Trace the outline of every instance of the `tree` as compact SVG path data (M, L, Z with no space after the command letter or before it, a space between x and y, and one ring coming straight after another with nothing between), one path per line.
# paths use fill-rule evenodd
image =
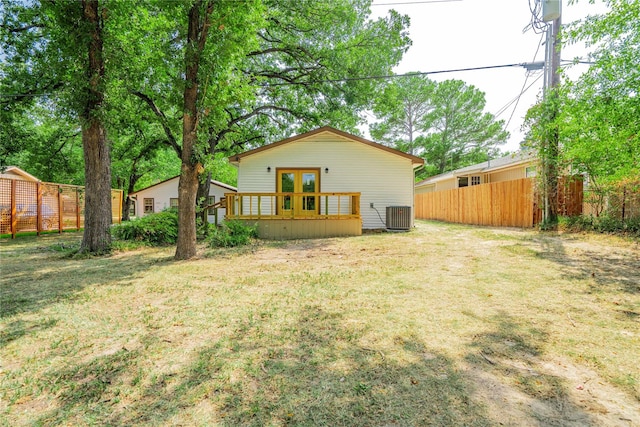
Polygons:
M387 85L375 105L373 111L379 122L371 125L370 130L372 137L376 140L411 154L416 151L415 142L416 137L423 134L428 127L427 118L429 114L434 108L433 100L436 83L425 76L418 75L407 77L401 77L393 80L391 84Z
M528 112L524 127L527 131L526 144L537 149L545 156L543 142L551 132L557 132L559 141L558 170L570 170L574 173L586 173L589 177L589 185L597 192L607 186L621 181L640 180L640 100L637 93L640 82L640 71L637 65L640 61L640 0L606 0L611 12L597 16L590 16L586 20L569 25L564 28L562 37L563 43L584 42L595 49L591 54L594 64L574 81L564 80L554 95L543 100Z
M195 190L201 171L214 170L215 159L327 123L353 132L362 121L360 111L369 105L369 96L380 83L369 76L388 74L410 44L406 30L408 19L393 12L386 18L368 20L370 0L326 0L322 1L256 0L237 2L202 0L120 2L115 0L86 0L81 3L31 1L12 3L5 1L8 12L2 22L2 37L11 67L2 70L1 85L14 95L7 103L11 111L0 116L2 123L21 126L34 100L51 105L57 117L67 115L82 130L88 191L99 191L90 181L109 182L109 149L112 144L119 185L134 188L145 169L144 162L162 151L158 143L171 147L181 160L180 227L176 259L189 258L195 254ZM89 230L97 229L90 214L85 247L90 247ZM148 110L146 115L129 106L133 99ZM14 144L6 153L24 152L24 144ZM90 206L101 205L100 199L91 198ZM13 135L24 134L23 129L10 129ZM87 46L79 53L77 46Z
M2 79L10 84L12 91L10 95L15 103L24 98L45 97L58 90L62 93L58 101L66 104L78 120L81 130L85 169L85 228L80 252L101 253L109 250L111 242L110 228L111 222L111 173L110 154L102 114L106 87L104 45L104 27L107 13L101 0L83 0L79 2L46 2L4 3L5 14L1 25L2 31L1 35L7 61L12 66L3 70Z
M0 139L8 144L2 144L4 152L0 160L0 165L28 165L28 171L44 181L53 182L61 182L79 185L84 184L84 174L82 144L80 130L76 120L70 122L65 118L56 113L55 109L42 103L28 104L26 108L18 113L12 111L10 123L3 124Z
M181 184L186 187L180 194L180 226L176 258L185 259L195 255L195 192L191 193L199 171L220 153L229 154L323 124L337 124L352 131L361 120L357 111L369 103L367 94L379 83L362 77L388 72L399 60L409 42L405 30L407 19L394 13L387 19L367 21L369 1L294 2L279 0L244 2L229 9L229 3L197 2L175 4L164 20L172 23L174 29L150 38L155 47L144 49L149 58L138 63L154 64L153 77L138 81L139 86L131 91L153 111L172 145L182 159ZM178 137L173 117L176 110L182 110L182 138ZM169 52L164 58L156 58L157 52ZM183 96L176 96L176 89L183 90ZM208 183L208 179L200 176L200 182ZM189 31L183 31L187 20ZM184 82L175 78L184 75ZM167 13L164 7L158 14Z
M376 102L374 109L377 119L382 121L371 126L371 132L374 137L399 149L425 158L424 176L429 176L485 160L498 154L497 146L506 142L508 134L503 128L503 121L495 121L493 114L484 112L485 103L484 92L459 80L448 80L436 83L425 76L415 75L408 77L399 77L389 83Z
M558 119L561 142L561 158L579 171L588 172L592 182L613 182L628 178L640 178L640 99L637 92L640 87L640 30L640 0L607 0L611 12L600 16L591 16L583 22L567 26L564 35L566 43L583 41L596 48L591 55L595 63L574 82L566 81L560 96L560 115Z

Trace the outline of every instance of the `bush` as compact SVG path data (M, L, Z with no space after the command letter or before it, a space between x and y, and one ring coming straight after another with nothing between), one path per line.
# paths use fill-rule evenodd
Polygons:
M623 220L606 215L597 217L589 215L582 215L573 217L559 217L559 224L561 229L572 232L589 231L614 234L628 234L640 237L640 217L636 217Z
M234 247L249 244L252 238L257 238L257 225L247 225L240 221L224 221L222 228L214 230L209 239L209 247Z
M121 240L143 242L155 245L160 245L175 244L177 239L178 231L178 215L176 209L171 209L157 213L151 214L117 225L112 228L112 234L115 239Z

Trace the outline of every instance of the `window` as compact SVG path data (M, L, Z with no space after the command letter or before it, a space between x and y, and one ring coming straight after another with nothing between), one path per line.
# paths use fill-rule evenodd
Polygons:
M471 185L477 185L481 184L481 176L472 176L471 179Z
M210 206L214 205L215 203L215 196L209 196L207 200L207 205ZM208 210L207 214L210 215L215 215L215 208L210 207Z
M170 208L175 209L173 208L178 209L178 198L170 198Z
M458 186L459 188L466 187L469 185L468 182L468 177L458 177Z
M129 209L129 216L133 217L134 216L136 215L136 201L132 200Z
M150 213L154 213L154 199L152 198L144 198L144 212L145 214Z
M525 172L525 176L528 178L537 176L536 166L527 166Z

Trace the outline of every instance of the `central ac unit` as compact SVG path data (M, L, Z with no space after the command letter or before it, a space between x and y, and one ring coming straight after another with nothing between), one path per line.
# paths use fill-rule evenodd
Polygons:
M393 230L409 230L411 225L411 206L386 206L386 228Z

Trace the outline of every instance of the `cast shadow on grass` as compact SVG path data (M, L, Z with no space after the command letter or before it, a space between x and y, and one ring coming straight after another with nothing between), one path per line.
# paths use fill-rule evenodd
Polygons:
M561 237L554 236L535 239L540 245L539 257L555 262L565 267L562 273L569 279L590 280L594 281L590 288L590 292L616 292L621 291L635 294L640 293L640 259L631 256L625 257L617 254L589 251L580 252L580 256L569 254L565 248Z
M16 320L5 325L4 326L3 330L0 330L0 348L3 348L11 342L20 338L28 334L35 333L54 327L57 324L58 320L49 318L50 319L41 319L34 321Z
M121 258L106 257L77 260L59 257L54 254L44 259L40 259L37 264L30 269L28 264L23 267L6 265L0 288L0 319L7 319L17 314L37 311L51 304L74 299L86 287L96 285L111 285L126 286L131 283L131 279L138 276L157 263L157 259L151 259L141 254L128 254ZM10 262L19 262L17 259Z
M362 426L445 425L487 426L495 423L486 416L484 408L469 397L469 385L451 360L412 338L395 340L394 354L385 354L377 348L360 346L361 333L348 326L341 313L326 311L318 305L310 304L300 308L297 319L276 329L267 321L255 320L238 324L234 331L191 353L192 360L177 372L162 374L147 374L133 381L137 361L121 353L111 356L114 360L97 359L71 372L54 372L51 376L75 379L81 386L68 385L61 393L61 404L55 411L43 415L39 422L89 422L111 425L138 425L189 424L235 426L295 425L302 426ZM123 407L113 403L114 392L109 383L128 390L137 397Z
M505 415L510 414L512 418L519 414L530 419L507 419L501 420L507 425L537 425L562 426L566 425L597 426L597 422L571 399L565 379L545 372L542 366L543 344L548 338L548 334L543 330L528 325L502 312L488 319L482 319L491 327L486 333L475 335L470 345L473 350L465 357L473 367L482 371L480 383L486 384L487 390L481 391L484 395L493 398L504 411ZM507 410L507 406L514 406L513 411ZM522 397L513 397L518 392ZM501 393L509 396L503 399ZM525 403L522 407L515 405Z
M582 278L591 278L593 282L590 286L590 291L595 292L605 291L606 292L614 292L621 291L632 294L636 294L640 293L640 259L626 258L609 254L596 253L586 252L586 256L588 260L573 265L579 270L575 277Z

